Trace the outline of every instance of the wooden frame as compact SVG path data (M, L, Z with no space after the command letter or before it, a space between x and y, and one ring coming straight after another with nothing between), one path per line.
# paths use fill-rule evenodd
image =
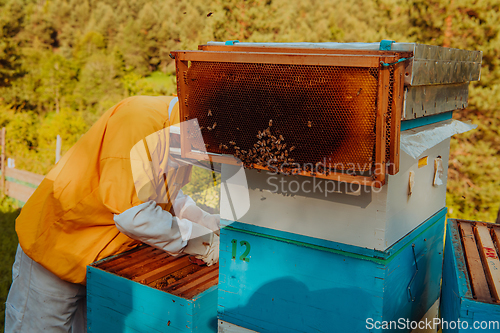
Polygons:
M181 120L189 120L189 111L186 80L189 61L243 63L257 63L280 64L333 66L379 68L376 126L375 165L372 176L352 175L337 171L327 174L315 174L316 177L326 179L369 186L380 187L384 185L386 180L386 173L395 174L399 171L399 139L401 115L403 104L404 63L396 63L393 89L394 95L392 107L391 129L390 157L388 167L386 163L386 129L388 106L388 96L390 88L390 76L389 67L381 65L381 62L388 63L394 63L403 56L409 56L408 52L375 51L357 50L337 50L294 48L276 48L208 45L200 45L198 51L171 51L176 63L177 85ZM215 162L231 164L239 163L234 157L215 154L201 154L192 151L186 134L187 130L185 122L181 122L181 153L181 157L202 160L210 159ZM297 175L312 176L311 172L302 171ZM253 165L257 169L268 169L261 166Z
M461 220L457 220L452 222L457 224L464 251L465 261L468 273L468 279L472 288L474 298L479 302L496 304L500 303L500 263L498 251L500 244L500 225L488 223Z
M176 60L183 61L204 61L208 62L253 63L308 65L335 66L364 67L379 67L380 63L380 57L375 55L360 55L338 54L292 53L246 52L232 52L222 51L218 52L212 51L173 51ZM395 61L396 57L386 58L390 61Z
M466 262L468 267L472 288L475 295L478 300L484 302L490 302L492 301L480 257L474 237L474 233L471 224L461 223L460 226L461 236L465 254L467 258Z
M208 44L204 45L198 45L198 51L214 51L237 52L257 52L280 53L300 53L317 54L360 55L388 56L401 58L402 57L407 57L411 56L411 52L390 51L351 49L352 50L344 49L318 48L295 47L257 46L220 45L215 45Z
M388 167L388 175L394 175L399 172L400 152L400 131L404 100L404 80L405 66L403 63L395 64L394 74L392 106L391 123L390 159L390 163Z

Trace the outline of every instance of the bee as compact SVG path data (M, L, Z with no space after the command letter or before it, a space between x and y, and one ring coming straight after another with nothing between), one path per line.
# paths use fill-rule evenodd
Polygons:
M357 96L359 96L362 90L362 89L361 87L357 93Z
M217 124L215 121L212 127L213 130L216 126Z
M210 145L211 144L205 144L205 146L207 149Z
M284 140L284 137L281 135L279 135L280 140Z
M213 15L213 12L209 12L207 15L207 17L209 17Z
M237 144L233 141L230 141L229 143L234 146L235 145Z
M210 109L208 111L208 116L212 116L212 113Z
M221 142L219 145L219 149L222 149L223 144Z
M297 147L294 146L290 147L290 152L294 150L294 149Z
M228 146L226 145L222 145L222 146L226 151L228 148Z
M235 148L234 146L235 150L240 150L240 147L235 146Z
M308 121L307 125L310 129L312 126L312 121Z
M273 119L269 120L269 127L273 126L272 125L272 120Z

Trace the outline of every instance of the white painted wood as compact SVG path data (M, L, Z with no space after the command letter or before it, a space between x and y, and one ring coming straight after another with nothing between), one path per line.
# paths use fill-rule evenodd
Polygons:
M258 332L251 330L226 322L227 321L218 320L218 333L258 333Z
M249 190L250 208L247 213L236 219L237 221L264 227L352 245L380 250L385 250L445 206L446 186L450 139L447 139L423 153L420 157L428 156L429 164L418 169L418 160L401 151L400 171L396 175L388 176L387 183L380 189L362 186L357 193L356 188L344 183L338 191L338 182L331 181L327 188L331 191L336 183L337 191L325 194L325 180L320 180L309 177L271 175L263 171L259 173L255 170L245 170ZM442 157L444 171L442 185L433 187L434 171L434 158ZM222 165L222 182L237 172L237 166ZM221 218L233 221L230 207L221 199ZM415 182L412 195L408 197L408 180L411 169L415 174ZM249 205L245 201L246 195L241 194L231 202L236 206ZM308 193L315 186L314 181L321 184L322 191L316 186L316 191ZM303 188L292 195L291 191L299 186ZM281 190L282 183L285 191Z
M439 297L436 301L422 318L420 321L423 322L433 322L434 319L439 317L439 305L440 301ZM410 333L434 333L438 332L437 325L435 330L432 324L432 329L426 328L428 329L418 329L412 330L412 332Z

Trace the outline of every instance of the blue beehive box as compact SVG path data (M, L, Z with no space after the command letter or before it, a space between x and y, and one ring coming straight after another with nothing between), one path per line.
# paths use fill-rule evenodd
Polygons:
M199 332L204 333L217 331L217 286L218 266L200 267L190 262L188 256L173 257L159 250L146 246L96 262L87 268L87 332Z
M386 321L396 321L400 318L418 322L439 297L442 269L444 224L446 209L444 208L385 251L380 251L343 244L236 222L222 230L221 235L218 317L222 321L260 332L382 332L377 324ZM403 331L396 328L388 331Z
M498 294L495 290L495 283L498 287L498 279L494 281L490 279L496 276L494 265L489 267L488 262L491 258L493 264L499 259L495 248L499 247L498 240L500 229L499 225L468 221L455 220L449 219L448 223L443 270L443 281L441 303L442 333L459 332L500 332L500 307ZM492 244L496 244L490 250Z

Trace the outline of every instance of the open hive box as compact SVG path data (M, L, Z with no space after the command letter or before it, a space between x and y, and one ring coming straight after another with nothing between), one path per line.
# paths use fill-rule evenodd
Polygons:
M242 161L247 168L270 169L288 172L294 169L296 174L319 177L380 187L385 183L386 174L395 175L399 169L399 137L402 118L412 119L466 107L469 81L478 80L482 52L455 50L408 43L377 49L349 49L349 45L332 47L325 44L265 44L239 43L232 45L211 43L200 46L198 51L174 51L171 55L176 61L178 91L181 119L189 121L181 123L183 157L203 159L206 150L216 162L234 163L234 159L226 156L232 155Z
M459 320L466 323L456 329L443 327L443 332L463 332L475 329L482 329L481 332L500 332L500 262L499 258L500 238L500 225L473 221L453 220L448 220L448 225L443 272L443 286L441 306L441 311L443 319L450 322L455 322ZM481 325L482 322L483 326L477 327L473 325Z
M191 262L188 255L171 256L165 252L149 246L142 246L125 253L99 261L88 267L87 276L88 312L88 329L92 332L116 331L120 326L125 330L159 332L175 329L184 332L210 332L216 326L217 300L218 266L200 266Z

